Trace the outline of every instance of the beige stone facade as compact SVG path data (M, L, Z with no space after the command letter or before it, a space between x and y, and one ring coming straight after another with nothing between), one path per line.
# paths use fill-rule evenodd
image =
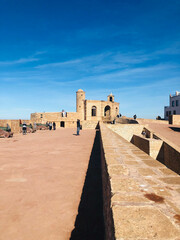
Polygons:
M107 101L87 100L85 98L85 93L83 90L79 89L76 93L76 112L52 112L36 113L32 113L31 115L31 119L32 123L34 122L38 123L55 122L57 127L75 127L77 119L80 119L84 126L87 126L87 122L97 122L101 120L104 121L108 121L108 120L112 121L119 113L119 103L115 102L114 101L114 95L110 94L107 98Z

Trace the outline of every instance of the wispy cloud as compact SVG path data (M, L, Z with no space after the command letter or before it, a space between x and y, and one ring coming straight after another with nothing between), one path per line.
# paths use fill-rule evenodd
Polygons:
M3 66L11 65L22 64L26 63L39 61L39 59L37 58L21 58L21 59L10 61L0 61L0 65Z

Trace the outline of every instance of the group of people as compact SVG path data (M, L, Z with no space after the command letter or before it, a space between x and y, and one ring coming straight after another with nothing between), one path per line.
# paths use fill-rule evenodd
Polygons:
M46 122L46 127L50 128L48 129L51 130L56 130L56 123L54 122ZM22 129L23 136L24 135L26 135L27 131L27 126L26 122L23 122ZM81 120L77 119L77 135L81 135L79 134L82 127L81 126L80 121ZM37 126L35 122L34 125L33 129L36 129L36 125ZM31 124L30 124L31 126L33 125Z
M54 122L46 122L46 127L48 127L50 131L51 130L52 130L53 127L53 130L56 130L56 123Z

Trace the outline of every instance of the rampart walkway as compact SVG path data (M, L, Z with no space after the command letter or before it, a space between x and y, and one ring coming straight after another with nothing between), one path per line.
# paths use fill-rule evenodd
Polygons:
M85 178L91 152L95 135L95 130L85 130L81 132L81 136L74 136L75 130L71 129L59 129L55 131L42 131L24 136L17 135L11 139L1 139L0 144L0 236L0 240L64 240L69 239L74 226Z
M102 161L103 191L104 207L105 225L106 239L129 240L141 239L172 240L179 240L180 234L180 176L175 173L162 164L145 153L108 128L105 124L100 124L101 139Z

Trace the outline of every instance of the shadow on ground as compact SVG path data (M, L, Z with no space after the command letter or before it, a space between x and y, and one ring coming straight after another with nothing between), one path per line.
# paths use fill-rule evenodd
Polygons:
M100 140L99 131L97 131L96 134L94 143L91 154L88 168L81 198L75 223L75 227L71 234L70 240L104 240L104 232L103 209L102 186L101 171L101 167L100 144Z
M180 132L180 127L168 127L174 131L179 132Z

